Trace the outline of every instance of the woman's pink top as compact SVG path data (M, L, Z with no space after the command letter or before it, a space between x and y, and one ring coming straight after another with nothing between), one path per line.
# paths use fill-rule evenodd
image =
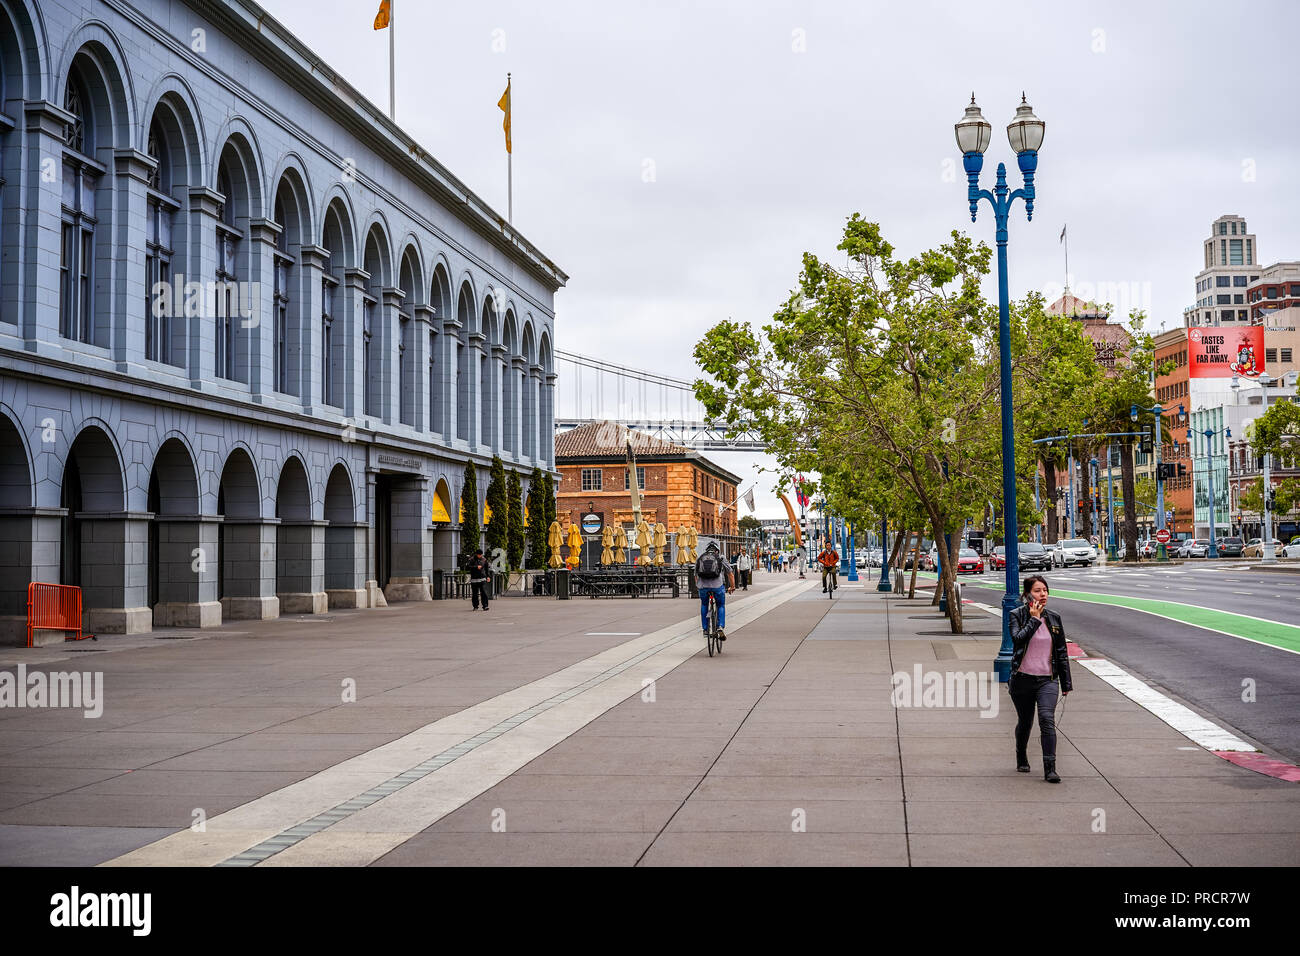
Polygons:
M1045 618L1040 620L1039 625L1030 640L1019 669L1020 673L1041 676L1051 676L1052 672L1050 659L1051 647L1051 636Z

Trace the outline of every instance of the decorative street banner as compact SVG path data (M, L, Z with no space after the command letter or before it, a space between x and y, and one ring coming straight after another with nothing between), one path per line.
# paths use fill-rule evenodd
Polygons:
M1194 328L1189 331L1189 378L1214 378L1238 376L1256 380L1264 371L1264 326L1248 326L1239 328Z

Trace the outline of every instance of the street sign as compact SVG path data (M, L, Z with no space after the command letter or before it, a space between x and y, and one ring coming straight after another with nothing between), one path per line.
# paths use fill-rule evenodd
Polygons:
M1156 540L1161 544L1167 544L1172 536L1167 529L1160 529L1155 533Z
M591 535L599 533L603 530L603 515L596 513L589 513L583 516L581 523L582 532L586 534Z

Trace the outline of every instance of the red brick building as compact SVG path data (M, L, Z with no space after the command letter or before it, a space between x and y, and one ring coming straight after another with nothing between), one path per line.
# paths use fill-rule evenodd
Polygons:
M671 535L680 525L693 526L703 535L737 534L737 495L739 478L687 447L673 444L604 420L559 433L555 437L555 468L561 474L557 486L557 517L567 534L568 523L578 522L589 508L603 517L606 526L620 524L630 531L633 527L630 481L626 464L626 447L630 435L637 463L643 517L652 524L662 521Z
M1181 440L1176 451L1174 446L1175 426L1180 426L1178 434L1185 434L1186 418L1179 419L1178 409L1181 404L1187 412L1191 412L1188 347L1188 330L1182 325L1156 336L1153 341L1156 373L1154 399L1163 407L1161 460L1166 463L1183 464L1186 470L1186 476L1168 479L1165 483L1165 509L1174 511L1174 522L1165 526L1173 533L1194 534L1192 464L1186 442ZM1166 366L1171 366L1163 375L1160 370Z

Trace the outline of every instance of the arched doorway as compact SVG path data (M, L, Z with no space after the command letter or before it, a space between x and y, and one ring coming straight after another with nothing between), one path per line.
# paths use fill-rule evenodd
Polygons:
M216 524L200 517L197 475L189 451L181 440L173 437L162 444L151 468L147 508L151 515L148 539L148 605L153 611L153 626L209 627L220 625L221 612L217 597L217 565L219 561Z
M292 456L283 465L277 487L276 513L279 523L276 527L275 587L281 613L324 613L328 608L328 600L324 590L324 532L326 521L313 521L310 485L305 467L299 458Z
M329 607L364 607L368 604L365 586L365 552L367 527L365 523L356 521L354 488L348 470L341 462L334 466L327 484L324 505L324 516L328 524L325 530L325 588Z
M61 485L60 583L79 586L82 591L83 627L91 633L142 633L151 630L152 614L148 606L147 580L138 579L139 559L135 546L148 540L148 521L122 516L126 510L125 483L119 455L107 432L97 425L88 425L76 436L64 463Z
M244 449L236 447L227 458L219 486L217 510L222 520L218 527L218 574L217 591L224 619L273 619L279 615L279 602L274 593L276 532L274 526L262 521L262 504L257 474L252 459Z
M0 589L0 644L25 644L26 586L31 581L57 583L59 568L42 565L39 552L32 548L33 541L42 540L40 522L44 520L33 514L33 491L29 458L19 430L4 413L0 411L0 581L4 582Z

